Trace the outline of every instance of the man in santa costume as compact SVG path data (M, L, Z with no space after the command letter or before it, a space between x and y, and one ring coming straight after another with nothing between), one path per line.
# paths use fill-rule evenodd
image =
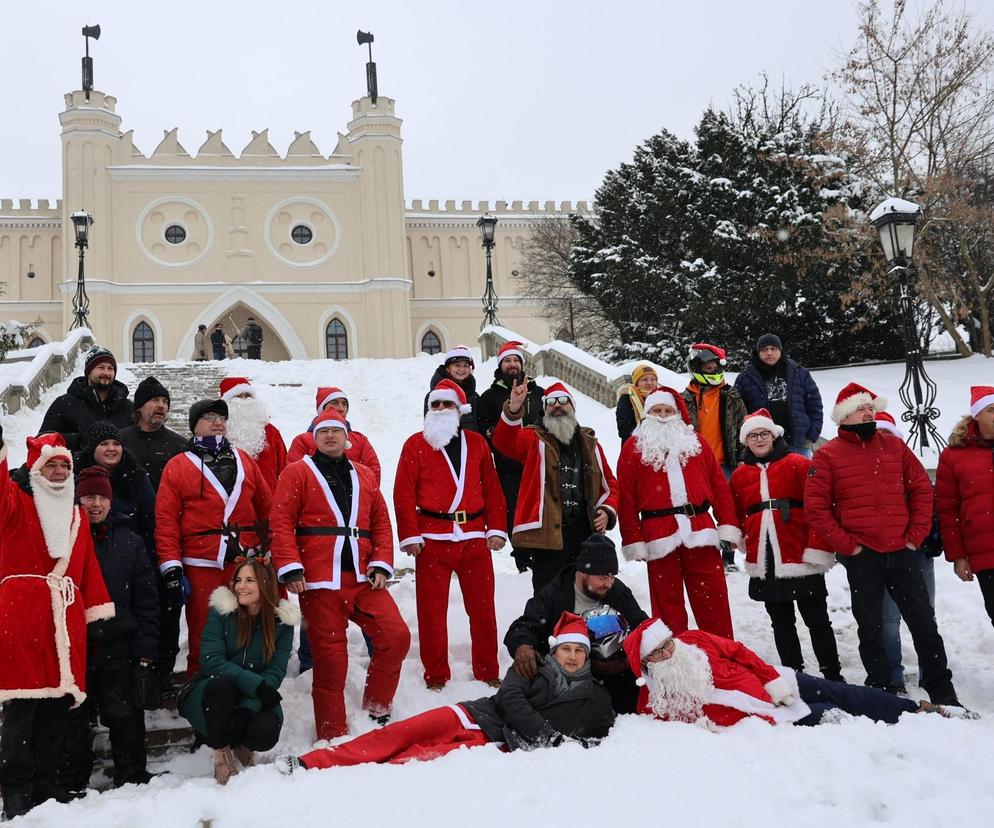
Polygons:
M841 389L832 412L839 434L815 452L804 491L805 513L812 528L837 553L846 570L858 632L860 657L867 674L866 685L895 692L883 640L882 600L886 590L892 596L911 633L919 659L920 683L935 704L959 705L935 617L916 554L932 527L933 489L923 465L900 438L876 426L875 413L886 408L886 400L855 382Z
M271 423L266 406L256 397L256 392L248 379L243 377L227 377L220 382L220 398L228 404L227 440L235 447L244 450L257 464L270 490L275 490L277 479L288 461L285 443L277 427Z
M644 622L625 639L623 647L641 688L637 712L665 720L701 724L711 730L729 727L750 716L760 718L772 724L818 725L831 710L893 724L905 713L936 712L948 717L966 717L924 701L916 702L872 688L831 681L769 664L741 643L697 630L674 633L659 619L650 619Z
M51 798L67 801L57 781L68 711L85 699L87 623L114 617L114 605L109 596L95 554L87 520L75 504L71 454L59 433L27 438L27 462L12 474L8 472L6 443L0 447L0 699L3 703L3 725L0 740L0 786L7 820L27 812L34 805Z
M189 425L192 435L185 451L172 458L164 469L156 499L156 549L167 598L175 607L184 603L184 580L188 583L189 594L185 601L188 638L187 674L192 677L199 667L200 639L209 609L209 597L215 588L229 584L236 559L246 548L259 546L266 541L264 521L269 517L271 491L261 471L247 452L232 446L226 437L228 405L224 400L200 400L189 409Z
M688 617L684 602L684 585L698 628L731 639L733 632L719 541L740 544L742 537L728 483L710 447L693 428L684 402L675 390L661 385L645 399L645 418L622 448L618 466L622 552L628 560L647 560L652 612L679 633L688 629ZM713 508L718 526L709 512Z
M271 514L273 537L273 563L287 590L300 596L300 604L315 657L312 697L318 739L331 739L348 733L344 693L348 667L347 624L354 620L372 643L372 654L365 684L363 707L373 719L383 724L388 720L403 661L410 646L410 633L385 585L393 573L393 533L387 508L371 470L347 459L348 436L345 420L337 410L330 408L319 416L314 428L315 452L288 466L280 477Z
M381 479L381 467L378 457L369 440L365 435L353 429L348 421L349 401L345 392L337 387L318 387L316 394L316 417L307 431L298 435L293 439L287 454L287 463L293 463L307 456L313 456L316 447L313 436L314 424L324 411L330 409L337 410L346 422L350 447L346 451L346 457L352 462L367 466L373 473L378 486Z
M470 624L474 678L495 686L499 684L492 552L502 549L507 539L505 502L487 441L478 433L462 429L459 418L470 409L462 387L445 378L428 393L429 406L422 431L410 436L402 448L394 485L394 502L401 548L416 558L416 589L420 650L426 686L439 691L450 678L446 616L452 574L458 578Z
M542 400L544 413L540 424L524 425L523 419L529 392L527 384L519 383L512 388L494 432L493 443L495 449L523 466L514 519L512 539L516 550L526 549L532 574L533 592L537 592L556 577L564 567L575 563L582 543L594 532L602 533L613 527L617 520L618 488L614 475L593 430L578 426L574 395L558 381L545 391Z

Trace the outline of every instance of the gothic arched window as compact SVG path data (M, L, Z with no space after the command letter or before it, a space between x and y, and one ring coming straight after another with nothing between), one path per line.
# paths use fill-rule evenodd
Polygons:
M429 330L421 337L421 351L430 355L435 355L440 353L442 349L439 336L433 330Z
M335 360L343 360L348 359L348 340L346 328L338 318L334 318L328 322L326 329L326 346L327 358Z
M155 348L154 335L152 329L146 322L142 321L137 324L133 330L132 341L133 361L137 363L155 362Z

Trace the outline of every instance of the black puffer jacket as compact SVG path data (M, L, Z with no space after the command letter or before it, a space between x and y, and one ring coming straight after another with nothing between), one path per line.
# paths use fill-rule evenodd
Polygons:
M575 612L575 567L571 565L564 568L556 577L527 602L523 614L511 624L504 638L504 643L512 657L521 644L531 645L539 654L544 655L550 651L548 641L556 623L564 611ZM649 617L638 604L631 590L617 577L603 602L618 612L627 621L629 629L634 629Z
M472 373L463 381L452 380L445 370L444 365L439 365L431 379L429 392L440 382L445 379L449 379L458 384L465 394L472 411L460 417L460 426L464 430L480 432L477 419L477 409L479 405L480 397L476 390L476 379ZM428 411L428 393L424 397L423 414Z
M578 739L600 739L607 735L616 718L609 694L592 679L575 683L564 693L557 693L553 666L544 663L535 679L526 679L510 668L496 695L462 703L490 741L504 742L509 749L533 749L554 744L561 735Z
M153 488L157 490L166 463L173 457L185 449L187 438L164 426L153 432L142 431L136 424L118 431L121 444L133 454L138 462L148 472Z
M157 658L159 631L159 596L154 573L142 540L133 532L120 524L118 516L111 512L103 523L91 526L96 556L109 594L115 605L115 616L110 619L93 622L87 626L89 654L88 659L91 664L122 658Z
M134 419L132 402L128 397L128 388L116 379L106 400L101 401L95 390L88 382L86 376L74 378L66 393L53 400L44 417L39 433L60 432L70 449L81 449L85 443L88 429L96 422L106 420L120 428L131 425Z
M492 448L492 436L503 409L504 404L510 397L510 386L504 379L499 369L494 372L495 380L490 387L481 394L476 412L479 431L486 437ZM528 393L525 399L522 426L540 424L544 413L542 399L546 391L533 380L528 381ZM515 472L519 477L523 469L522 465L493 449L495 465L499 476Z

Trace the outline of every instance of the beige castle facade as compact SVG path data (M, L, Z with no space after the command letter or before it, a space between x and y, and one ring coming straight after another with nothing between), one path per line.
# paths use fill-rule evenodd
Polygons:
M85 258L86 287L90 300L89 323L97 342L113 349L120 359L139 361L192 358L197 325L221 322L232 337L251 315L264 327L263 359L399 357L475 342L481 326L486 264L476 221L487 210L498 218L492 263L501 324L531 339L544 342L551 332L534 299L523 295L514 274L520 265L520 248L536 221L588 208L586 204L522 202L405 202L401 126L392 99L353 101L352 118L331 155L325 157L306 132L300 133L281 157L263 130L237 156L225 145L221 131L210 133L193 155L184 148L173 128L148 157L137 149L116 110L116 99L103 92L66 94L61 121L63 197L56 203L0 200L0 320L40 321L38 337L45 341L62 338L72 324L78 260L71 214L84 209L95 217Z

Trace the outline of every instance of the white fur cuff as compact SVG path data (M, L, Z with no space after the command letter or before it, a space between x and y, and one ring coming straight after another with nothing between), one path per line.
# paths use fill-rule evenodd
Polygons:
M87 608L85 611L85 622L88 624L96 621L110 619L115 617L115 606L113 602L106 603Z
M733 525L719 525L717 531L719 540L729 542L735 544L741 544L742 540L742 533L740 529Z
M787 699L792 695L792 688L785 678L781 676L765 684L764 688L775 704L785 704Z
M637 560L646 561L649 557L649 551L646 543L642 541L622 546L621 551L625 559L630 561Z

